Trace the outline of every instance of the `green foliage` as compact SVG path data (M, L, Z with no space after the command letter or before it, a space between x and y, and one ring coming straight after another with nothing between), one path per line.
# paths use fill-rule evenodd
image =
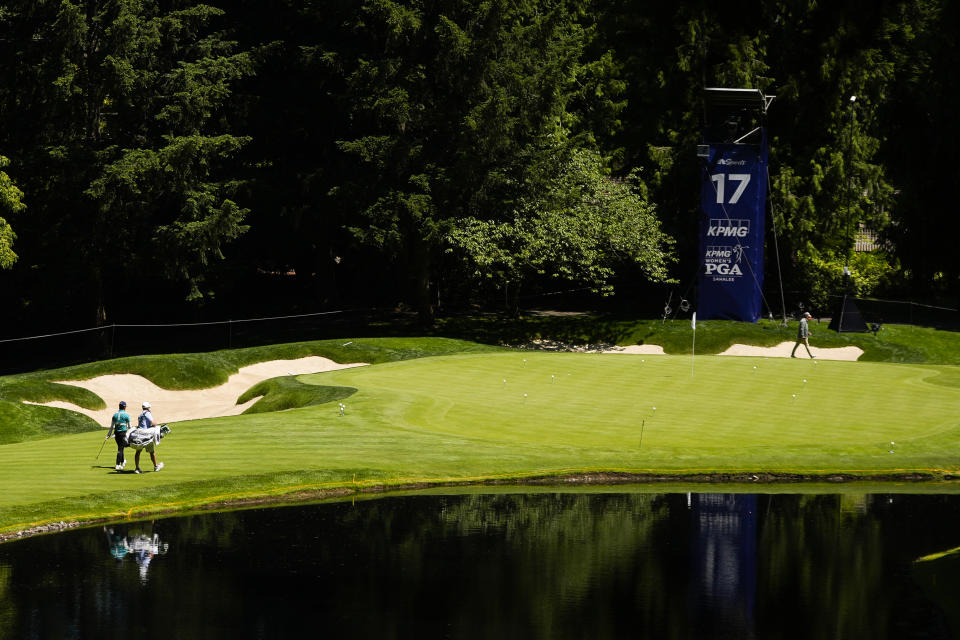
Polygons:
M853 253L851 257L832 255L827 252L822 253L810 247L808 252L797 256L797 269L801 278L808 282L808 307L825 313L830 307L830 299L840 293L847 293L859 297L874 295L879 289L890 283L899 271L896 259L882 251ZM849 278L844 275L845 268L850 272Z
M960 299L960 267L955 257L955 239L960 233L960 222L952 212L955 207L957 174L953 150L960 139L956 116L960 103L960 87L954 71L960 63L960 50L953 26L960 18L960 5L944 0L920 0L898 3L889 14L887 26L894 69L894 82L880 109L886 126L882 156L899 192L891 218L897 223L887 228L887 235L903 265L907 281L905 288L912 297L921 296L945 301L953 308Z
M19 213L27 207L22 201L23 194L4 171L0 170L0 212ZM0 269L9 269L17 259L17 255L13 251L13 246L16 236L8 222L0 216ZM0 155L0 169L7 166L10 161L6 158Z
M241 179L223 173L248 139L228 133L221 115L238 81L254 72L249 53L240 52L213 27L225 12L196 2L175 3L174 9L156 1L110 0L98 3L18 3L8 21L13 34L31 33L31 38L14 38L6 44L21 62L4 74L8 90L0 93L0 113L32 115L27 122L0 137L0 144L15 156L36 214L25 220L20 233L30 235L30 264L40 267L48 279L65 285L66 295L100 321L105 320L107 291L157 277L186 287L189 297L198 297L211 260L222 257L222 248L243 233L246 210L234 201ZM156 259L159 250L170 256L165 260Z
M860 292L891 288L957 299L960 272L949 245L959 223L952 212L951 150L957 147L958 49L952 30L959 8L944 0L895 0L864 11L863 3L766 0L747 12L707 3L663 3L642 8L625 0L595 3L584 0L427 2L229 3L220 8L192 0L106 0L99 2L9 0L0 19L0 45L11 64L0 67L0 149L17 170L0 174L0 266L5 291L12 291L11 322L54 317L67 307L83 327L120 318L128 306L113 293L149 288L164 301L212 314L220 299L233 306L251 274L296 272L296 295L283 300L287 305L411 304L428 318L436 304L469 306L496 290L515 308L518 293L569 281L608 295L614 278L684 281L696 267L699 165L692 148L701 140L704 86L754 87L776 96L765 121L771 142L770 212L778 235L785 290L809 307L839 292L837 263L851 263ZM860 223L881 234L884 250L864 259L851 253ZM13 219L27 200L31 214Z
M486 242L479 236L502 235L499 229L485 227L487 221L509 221L515 207L530 209L540 203L529 191L529 181L546 181L517 160L543 140L574 126L579 119L571 110L573 104L607 104L605 122L617 111L608 94L616 91L611 59L584 66L579 60L591 35L580 20L587 5L575 0L553 0L547 3L467 2L454 6L419 4L407 7L385 2L368 2L362 9L365 18L357 28L358 43L344 60L351 97L351 135L338 143L342 150L357 160L356 174L335 192L361 207L365 224L349 225L358 237L392 255L415 276L420 313L427 312L429 277L444 239L460 235L461 224L476 239L462 238L463 246ZM546 265L531 265L537 271L557 270L559 275L583 277L583 250ZM531 262L530 258L513 256L517 243L501 247L500 263ZM589 97L582 91L586 84L595 88Z
M525 282L543 276L556 283L584 284L606 293L612 293L611 281L619 265L634 264L651 281L666 281L671 239L662 232L652 207L630 181L614 181L606 175L598 153L554 144L544 152L521 154L519 164L527 166L525 182L528 186L507 218L487 220L470 217L455 221L447 239L454 249L464 253L474 266L475 278L493 279L506 290L512 284L514 296Z
M896 257L882 251L866 259L854 255L853 246L859 223L882 234L889 228L895 203L895 188L882 161L881 150L886 131L881 111L895 79L892 47L899 29L910 29L909 24L893 25L883 11L855 17L848 9L832 5L812 5L799 12L785 3L773 10L789 12L790 20L782 12L770 27L771 40L785 45L769 50L774 68L783 70L773 112L771 208L776 226L793 261L787 264L787 286L801 291L807 305L824 306L828 297L843 292L842 265L859 262L855 288L864 292L870 291L899 266ZM806 65L799 58L813 50L817 52ZM825 32L833 34L824 40L817 34Z
M883 145L892 130L882 112L898 81L895 66L901 41L928 18L929 7L913 7L913 3L894 3L864 14L855 3L802 3L771 1L748 12L729 11L727 7L698 4L663 5L632 13L629 2L606 4L600 37L609 39L623 62L629 105L623 119L628 125L618 139L620 146L634 150L629 166L640 166L659 211L670 212L664 222L685 262L684 278L694 267L699 171L691 150L700 141L702 88L711 86L756 88L776 97L765 120L771 143L770 209L779 239L785 288L805 303L824 296L835 276L810 265L824 255L849 257L859 222L880 233L889 232L897 211L896 189L884 160ZM899 267L895 257L882 253L877 260L888 259L891 270ZM650 60L664 60L664 64L650 66Z

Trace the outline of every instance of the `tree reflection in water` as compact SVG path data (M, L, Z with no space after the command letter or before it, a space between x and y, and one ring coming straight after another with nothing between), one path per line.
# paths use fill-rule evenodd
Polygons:
M940 573L956 567L955 556L914 568L915 558L960 545L960 497L945 495L901 496L603 493L507 493L396 497L373 500L193 516L64 533L0 546L0 638L89 637L284 637L304 634L386 638L417 637L490 638L676 638L953 637L942 608L957 600L957 582Z

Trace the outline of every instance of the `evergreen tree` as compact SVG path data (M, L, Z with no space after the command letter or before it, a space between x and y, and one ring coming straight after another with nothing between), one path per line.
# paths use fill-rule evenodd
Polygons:
M844 265L850 268L863 293L893 268L889 259L877 253L874 261L852 256L855 233L860 222L880 231L886 228L893 203L893 189L878 156L882 134L879 112L892 81L887 7L854 0L830 4L771 0L760 4L743 2L724 5L702 2L652 6L648 11L631 13L626 5L611 5L604 19L606 37L610 38L626 74L629 105L623 118L627 124L620 146L633 152L625 157L629 166L638 166L660 210L673 213L665 218L665 229L678 239L682 280L691 282L696 267L699 167L694 152L702 126L702 90L711 86L757 89L776 96L767 123L771 147L771 210L774 228L779 235L786 286L792 298L827 312L830 296L841 292Z
M777 99L771 111L772 148L771 169L772 177L771 198L775 223L790 261L787 265L788 283L802 300L824 313L832 311L830 298L852 288L853 293L869 293L864 285L870 281L860 270L884 269L885 261L878 265L852 255L855 238L860 222L881 232L888 225L894 190L878 157L881 133L878 111L889 92L892 76L884 9L852 1L814 6L791 2L777 3L770 26L770 39L780 45L771 49L771 66L778 70ZM844 268L854 273L851 281L844 282Z
M894 82L881 107L884 138L882 157L898 193L895 206L889 211L893 222L885 231L904 268L904 286L908 287L910 298L921 297L960 308L960 265L954 256L955 240L960 234L960 221L955 214L955 186L960 180L960 167L952 154L960 145L960 124L956 115L960 109L960 80L957 76L960 53L956 37L960 21L960 6L946 0L915 0L896 3L888 13L885 29L892 53Z
M363 268L374 274L382 262L377 252L360 247L347 227L357 224L355 205L330 197L330 191L352 175L337 143L348 128L351 97L345 88L344 59L350 59L354 37L351 29L360 5L350 0L317 2L247 0L230 4L231 33L244 49L250 49L258 71L237 85L229 119L237 129L248 133L252 140L242 151L248 197L252 211L247 220L251 229L230 248L228 268L243 282L244 296L260 294L269 299L285 298L284 304L310 310L349 303L368 303L378 288L365 281L362 286L351 287L351 278L363 278ZM295 271L295 287L277 287L276 282L292 279L266 276L262 272L285 273ZM268 292L251 291L252 277L271 280Z
M154 0L108 0L85 2L10 2L7 43L19 64L3 67L4 92L0 112L13 127L5 129L1 143L23 168L23 186L35 204L34 213L21 227L21 286L58 300L58 307L104 323L107 319L107 294L117 289L137 289L166 281L186 283L182 296L199 299L207 263L221 254L221 247L242 233L245 211L230 198L237 185L223 170L247 140L225 131L217 115L237 79L253 71L248 55L238 52L212 28L224 12L196 2L161 2Z
M223 276L296 269L304 301L335 305L347 274L359 288L385 292L391 302L413 302L426 319L443 291L470 292L482 282L515 300L518 289L574 282L605 292L625 269L650 281L695 280L700 167L694 150L701 137L703 88L710 86L751 87L777 96L770 111L771 203L789 301L828 312L831 297L849 286L858 294L898 285L912 294L960 296L960 267L952 260L951 151L957 146L956 7L945 0L840 0L830 3L784 0L637 4L623 0L490 0L236 1L222 10L191 0L8 0L0 5L0 147L7 161L0 170L0 284L11 300L6 318L70 318L71 325L110 321L129 301L111 300L112 292L148 289L198 308L224 289ZM856 255L851 248L860 223L882 233L888 250Z
M352 226L359 237L393 255L410 275L414 300L423 319L432 316L431 283L444 239L458 218L491 219L524 190L511 170L518 153L550 131L561 131L571 118L567 106L576 94L576 79L587 34L580 20L588 4L571 0L545 2L474 2L448 3L425 1L403 3L380 0L364 3L354 23L355 37L349 58L342 56L350 101L350 129L340 147L357 161L355 175L337 190L338 195L362 211L362 222Z

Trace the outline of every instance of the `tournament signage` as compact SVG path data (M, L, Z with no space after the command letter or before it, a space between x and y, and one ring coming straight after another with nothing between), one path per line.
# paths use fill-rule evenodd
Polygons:
M699 287L697 309L701 319L717 318L756 322L762 313L763 253L765 230L765 207L767 191L767 148L764 140L761 144L710 144L705 159L701 194L700 253L701 266L698 281Z

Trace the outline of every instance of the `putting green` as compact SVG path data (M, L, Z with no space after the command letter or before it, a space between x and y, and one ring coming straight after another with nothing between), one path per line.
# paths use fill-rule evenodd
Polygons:
M644 449L681 448L695 450L726 448L733 453L745 447L807 447L813 451L845 446L887 452L891 441L899 443L892 448L902 454L930 437L955 435L960 423L960 389L930 383L944 367L748 358L660 356L636 357L584 354L510 354L447 357L302 377L301 381L352 386L361 390L354 400L370 410L389 407L395 426L423 432L453 434L489 441L618 450L640 463L641 429Z
M677 474L750 472L871 475L960 472L960 388L948 382L957 379L956 367L709 356L643 356L526 352L500 352L423 358L298 377L303 383L355 387L359 392L345 399L346 413L340 416L336 403L281 412L177 423L157 451L167 466L161 473L116 474L111 467L115 448L109 441L96 463L93 458L103 437L88 433L0 446L0 531L54 514L65 519L179 509L195 505L307 489L450 480L471 480L594 471ZM152 469L146 453L142 467Z

